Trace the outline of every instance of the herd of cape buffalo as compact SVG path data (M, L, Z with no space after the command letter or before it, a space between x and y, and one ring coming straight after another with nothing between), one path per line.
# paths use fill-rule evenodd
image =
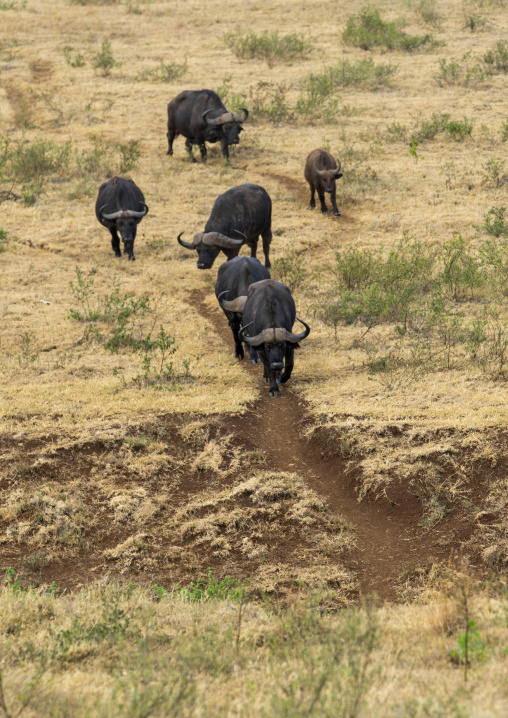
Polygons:
M244 359L244 343L253 363L262 363L264 367L263 382L269 382L269 396L278 397L280 386L290 379L294 362L294 351L310 332L310 327L296 316L295 302L287 285L270 278L269 250L272 237L271 222L272 202L266 190L259 185L248 183L230 189L217 197L203 232L196 233L191 243L181 239L183 232L178 235L179 245L198 252L197 268L209 270L222 250L228 260L219 267L215 293L232 329L235 345L235 356ZM239 134L249 114L247 109L241 107L242 114L228 111L217 94L210 90L182 92L168 103L168 154L173 155L173 141L179 135L183 135L190 162L194 162L193 145L199 146L202 162L206 161L206 142L220 142L223 156L229 165L229 145L239 144ZM115 177L101 185L96 202L97 221L110 230L112 247L116 257L121 257L120 236L129 260L134 260L134 242L138 224L148 211L143 193L131 179ZM342 177L340 165L327 151L317 149L308 154L304 174L311 190L310 209L315 208L315 194L317 190L323 214L328 212L325 201L325 192L330 194L333 212L338 217L335 180ZM260 234L263 242L264 268L256 257L257 246ZM251 257L238 257L242 244L247 244L251 251ZM297 334L291 330L296 319L304 326L304 330Z

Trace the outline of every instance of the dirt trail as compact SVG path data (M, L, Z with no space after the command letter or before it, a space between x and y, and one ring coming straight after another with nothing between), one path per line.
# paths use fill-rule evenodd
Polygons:
M262 368L244 360L243 367L259 379L261 396L246 414L225 419L225 426L234 433L237 443L247 449L262 448L266 453L268 464L275 470L295 472L304 478L310 487L328 500L329 506L353 525L357 533L357 546L346 564L358 574L362 594L375 591L383 600L396 600L396 582L404 570L428 565L438 558L445 559L450 551L439 544L440 534L436 532L423 534L418 524L421 517L421 506L419 501L401 489L400 495L372 502L358 502L350 474L346 473L346 463L342 458L328 456L321 439L306 440L304 426L307 419L304 405L286 384L278 400L269 398L266 385L262 384ZM213 324L217 332L233 351L233 342L231 332L224 317L210 309L205 301L205 292L193 292L192 300L200 314ZM296 356L294 376L298 374L298 360Z

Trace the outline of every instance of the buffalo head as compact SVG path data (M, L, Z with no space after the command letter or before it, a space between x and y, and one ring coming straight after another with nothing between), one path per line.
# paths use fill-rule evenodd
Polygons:
M107 214L103 211L108 205L103 205L99 211L102 219L110 223L114 223L116 229L120 234L124 247L124 254L127 254L130 261L134 259L133 249L138 223L148 213L148 207L144 202L140 202L141 205L144 205L145 209L141 211L127 210L122 210L112 213Z
M244 239L233 239L217 232L209 232L205 233L201 232L196 233L192 242L187 242L181 239L183 232L178 235L177 239L180 245L189 250L196 250L198 254L197 268L202 269L210 269L221 250L225 251L228 258L237 254L241 246L244 242ZM237 230L234 230L239 234L246 239L245 235Z
M243 327L239 333L239 337L240 341L245 341L253 347L258 348L263 352L266 358L266 362L271 370L278 371L282 370L284 366L284 358L286 354L286 342L295 345L307 337L310 332L310 327L304 322L297 317L297 321L304 325L305 329L303 332L299 333L290 332L283 328L267 328L261 331L258 335L251 337L244 334L245 330L252 324L252 322Z
M243 111L243 115L232 112L225 112L218 117L213 119L207 116L211 109L205 111L202 115L206 122L208 128L212 129L217 129L222 135L228 145L239 144L239 134L243 129L241 125L246 121L249 114L247 108L239 108Z
M333 193L335 186L335 180L340 178L344 175L341 171L341 165L339 160L337 169L329 169L319 170L316 166L316 162L314 162L313 168L320 181L322 188L328 193Z

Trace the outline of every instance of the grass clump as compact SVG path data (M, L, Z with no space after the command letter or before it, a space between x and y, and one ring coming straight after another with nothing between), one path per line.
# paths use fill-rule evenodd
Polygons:
M206 576L198 578L197 580L184 587L177 587L177 593L182 600L189 603L199 603L203 601L218 600L243 601L246 595L246 587L248 583L243 582L230 576L225 576L222 580L214 577L212 568L208 568Z
M379 10L371 7L367 7L349 17L341 38L345 44L356 46L366 50L370 50L376 47L392 50L412 51L430 47L435 47L437 43L430 34L419 36L408 35L402 31L404 20L400 19L393 21L385 21L381 18Z
M272 265L271 274L274 278L286 284L290 289L293 292L302 286L309 276L304 257L302 254L290 249L285 252L284 255L275 259Z
M184 76L188 70L188 65L186 61L184 63L180 64L172 62L166 62L161 58L159 58L159 64L153 68L141 71L134 77L135 81L141 82L145 81L167 83L172 82Z
M444 131L453 139L458 142L460 142L472 135L473 127L473 121L466 117L462 120L454 120L447 122L444 126Z
M270 68L277 62L290 62L307 58L312 50L312 44L302 36L296 33L282 35L277 31L264 31L258 34L253 31L244 33L240 30L224 34L224 39L234 54L241 60L256 59L265 60Z
M502 237L508 238L508 216L505 217L507 207L501 206L496 207L494 206L484 215L482 229L484 229L488 234L497 238Z

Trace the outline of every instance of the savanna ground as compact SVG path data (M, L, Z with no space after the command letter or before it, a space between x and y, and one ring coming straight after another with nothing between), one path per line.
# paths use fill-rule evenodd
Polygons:
M0 626L0 715L249 715L502 716L508 711L506 671L508 526L507 505L508 189L508 7L505 0L356 2L172 2L112 0L0 1L0 114L1 410L0 539L2 575ZM234 360L230 331L212 293L217 270L198 272L194 255L176 244L176 234L202 230L217 194L245 181L263 184L273 200L272 275L288 283L312 332L297 352L293 376L279 400L269 400L258 368ZM183 88L218 90L230 110L244 105L251 111L229 169L213 145L206 165L188 163L181 137L166 157L166 103ZM136 262L116 259L92 209L99 184L114 175L132 176L151 207L135 239ZM342 161L344 176L338 183L339 218L308 210L309 194L302 175L305 157L320 146Z

